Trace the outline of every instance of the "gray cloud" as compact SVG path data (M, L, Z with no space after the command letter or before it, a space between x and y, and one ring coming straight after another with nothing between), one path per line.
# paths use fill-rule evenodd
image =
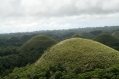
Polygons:
M19 1L13 0L3 0L5 1L1 1L0 6L1 4L0 8L0 12L1 16L39 16L48 17L48 16L52 17L55 16L53 17L62 16L69 16L85 14L103 14L119 12L119 1L117 0L17 0Z
M109 21L111 21L111 24L118 24L117 21L119 17L119 0L0 0L0 31L8 32L25 31L29 31L47 29L54 29L67 28L71 28L80 26L85 27L87 26L95 20L99 22L100 20L98 19L102 19L104 22L102 22L102 26L104 23L104 25L106 24L105 22L107 22L107 19L112 19L113 17L113 20L108 20ZM91 26L98 26L98 24L96 25L97 24L93 25ZM83 24L86 23L87 23L87 25ZM113 22L114 21L116 22Z

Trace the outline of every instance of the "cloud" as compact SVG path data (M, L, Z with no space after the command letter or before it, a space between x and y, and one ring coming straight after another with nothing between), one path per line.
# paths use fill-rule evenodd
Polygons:
M52 29L65 29L79 27L96 26L105 25L107 24L107 21L111 21L109 23L116 25L118 24L117 20L119 20L119 1L117 0L0 0L0 31L3 32L8 32L27 31L41 30ZM94 21L100 24L95 24L93 21ZM100 21L102 22L101 25L99 21ZM109 18L111 20L108 20ZM100 20L103 20L103 23L102 21Z
M51 16L50 17L69 16L85 14L103 14L108 13L119 12L119 1L117 0L17 0L19 1L13 0L7 0L3 1L5 0L1 1L0 5L1 9L0 7L0 13L4 16L12 16L10 15L17 16L15 15L20 16L20 15L23 16L34 16L47 17Z

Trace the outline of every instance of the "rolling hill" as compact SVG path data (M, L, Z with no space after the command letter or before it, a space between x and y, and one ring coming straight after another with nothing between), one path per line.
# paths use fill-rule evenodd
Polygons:
M50 65L57 64L62 64L67 70L68 71L69 71L77 67L78 66L80 66L82 69L82 71L86 69L103 68L105 68L115 64L118 64L119 58L119 52L107 46L97 42L91 40L80 38L70 38L72 39L68 39L61 42L55 45L50 49L44 53L42 57L34 64L37 66L46 67Z
M119 66L116 66L118 63L119 65L119 52L107 46L95 41L87 39L79 38L72 38L63 41L53 46L45 52L42 56L35 64L29 65L25 67L21 68L15 68L12 73L11 73L4 77L1 77L0 79L105 79L112 79L110 78L116 75L112 74L119 71L119 70L117 70ZM115 78L113 79L119 79L117 78L119 77ZM114 65L115 65L115 66L111 66Z
M116 38L108 34L100 34L102 35L98 35L98 36L94 38L94 40L100 42L104 44L112 43L119 42L119 40Z
M22 46L20 47L20 51L27 51L41 48L45 49L57 43L58 42L54 39L47 36L42 35L39 35L35 36L29 40Z
M112 37L113 36L119 39L119 31L114 31L116 32L112 33Z

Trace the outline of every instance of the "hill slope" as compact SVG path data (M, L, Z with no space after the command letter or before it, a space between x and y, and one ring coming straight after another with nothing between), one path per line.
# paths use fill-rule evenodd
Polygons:
M44 48L42 49L47 48L57 43L57 41L49 37L42 35L38 35L36 36L35 36L29 40L22 46L20 48L21 51L27 51L35 49Z
M119 50L119 39L118 39L111 35L107 34L100 34L102 35L98 35L98 36L94 38L94 40L104 44L113 48L117 50Z
M118 72L119 70L119 66L115 67L117 68L110 66L112 65L119 64L119 52L109 47L97 42L91 40L80 38L71 38L73 39L68 39L61 42L55 45L45 52L41 58L34 64L33 65L29 65L23 68L15 68L12 73L11 73L4 77L0 79L95 79L112 79L110 78L116 75L114 74L119 74ZM104 68L103 71L99 68ZM114 77L113 79L119 79ZM107 67L110 67L108 70ZM106 70L108 71L105 71Z
M112 36L113 36L119 39L119 31L117 31L113 33L112 32Z
M98 36L94 38L94 40L100 42L104 44L115 43L115 42L119 42L119 40L116 38L108 34L100 34L102 35L98 35Z
M108 67L115 64L119 63L118 60L119 62L119 52L109 47L97 42L91 40L80 38L71 38L73 39L68 39L59 43L54 46L44 54L43 55L35 64L37 66L41 66L46 67L50 65L57 64L61 64L69 71L78 66L80 66L84 69L81 70L92 68L90 69L99 68L103 68Z

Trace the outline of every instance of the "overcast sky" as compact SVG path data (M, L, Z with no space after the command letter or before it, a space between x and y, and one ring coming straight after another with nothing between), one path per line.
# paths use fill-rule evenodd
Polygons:
M74 28L87 27L93 27L104 26L108 26L119 25L119 0L0 0L0 33L20 32L36 31L41 30L46 30L65 29Z

